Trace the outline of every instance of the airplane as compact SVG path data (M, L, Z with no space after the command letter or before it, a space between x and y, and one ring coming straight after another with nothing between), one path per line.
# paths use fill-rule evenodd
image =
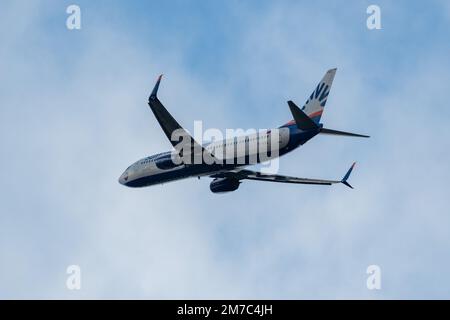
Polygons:
M165 183L191 177L209 177L213 179L210 185L211 192L216 193L230 192L238 189L243 180L250 180L285 183L319 185L330 185L340 183L353 188L347 181L356 163L353 163L341 180L329 180L293 177L276 174L271 174L245 169L244 167L264 161L259 149L250 147L250 143L265 144L270 147L269 157L273 150L277 151L273 157L279 157L296 149L317 135L322 134L369 138L370 136L324 128L320 121L337 69L335 68L327 71L301 109L292 101L287 102L294 119L276 129L268 130L263 134L252 134L199 145L189 133L179 125L157 97L162 75L159 76L148 100L149 106L167 137L175 149L138 160L128 167L118 179L120 184L130 187L143 187ZM230 146L238 150L245 150L240 155L232 153L233 161L228 161L227 154L224 150ZM192 161L193 157L200 154L209 157L215 161L205 161L202 156L200 161ZM275 143L271 144L274 133L277 139ZM179 135L178 140L173 138L175 133Z

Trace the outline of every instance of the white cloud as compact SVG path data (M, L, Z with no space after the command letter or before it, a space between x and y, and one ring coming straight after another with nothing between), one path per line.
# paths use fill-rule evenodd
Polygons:
M5 199L0 220L0 297L127 298L374 298L447 297L446 291L439 284L450 262L446 256L448 249L446 184L449 154L445 86L448 81L446 57L431 52L418 58L419 64L394 79L386 78L392 87L384 91L372 83L392 70L368 70L361 65L363 51L354 37L346 37L331 12L317 12L308 7L272 5L256 14L242 6L238 18L243 27L226 62L230 71L210 83L192 74L181 57L189 44L174 45L167 56L141 42L135 30L122 30L100 24L77 35L72 34L55 42L44 23L45 8L14 5L2 17L1 31L9 46L1 52L0 68L9 72L0 81L8 89L2 97L2 148L8 151L2 161L4 183L0 190ZM221 196L210 194L207 179L189 180L139 190L127 189L117 183L117 177L128 164L145 155L162 151L169 146L145 102L158 72L166 73L159 95L177 119L189 129L195 119L204 119L207 126L276 126L291 118L284 101L292 98L301 105L327 68L339 67L323 120L328 127L371 134L372 138L364 141L320 136L281 160L281 172L297 176L340 177L354 159L360 161L351 179L355 191L339 186L329 188L244 182L237 192ZM82 269L82 291L70 292L65 289L65 271L68 264L79 264ZM366 290L366 269L371 263L382 266L382 291L373 292ZM60 44L79 52L54 51ZM22 12L18 21L10 18Z

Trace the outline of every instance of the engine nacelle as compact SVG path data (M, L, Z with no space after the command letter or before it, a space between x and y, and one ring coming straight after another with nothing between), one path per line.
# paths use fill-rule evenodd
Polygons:
M218 193L229 192L237 190L241 182L237 179L231 178L215 178L210 184L210 190L214 193Z

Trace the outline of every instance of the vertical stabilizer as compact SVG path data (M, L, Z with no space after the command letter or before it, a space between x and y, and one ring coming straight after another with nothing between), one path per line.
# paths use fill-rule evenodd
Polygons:
M334 77L336 73L336 68L327 71L323 78L312 93L302 108L303 112L307 114L315 123L319 123L321 117L331 88Z

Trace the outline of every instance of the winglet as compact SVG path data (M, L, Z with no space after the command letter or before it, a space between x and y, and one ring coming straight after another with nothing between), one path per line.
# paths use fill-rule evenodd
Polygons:
M341 181L341 183L342 183L350 188L352 188L353 190L353 188L347 181L347 180L349 177L353 169L356 164L356 162L354 162Z
M150 99L155 99L157 96L157 92L163 75L161 73L158 78L153 90L149 98Z

